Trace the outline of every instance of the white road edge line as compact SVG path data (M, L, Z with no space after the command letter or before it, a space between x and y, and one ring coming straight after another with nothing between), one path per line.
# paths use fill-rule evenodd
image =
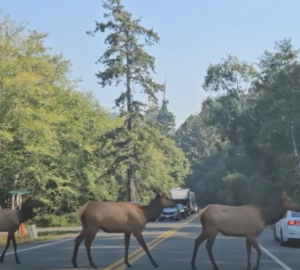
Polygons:
M62 240L49 243L41 245L36 246L23 249L19 250L17 250L18 253L27 251L41 248L57 244L73 240L76 238L72 238L70 239L66 239ZM12 252L8 252L4 255L9 255L14 254L13 250Z
M265 248L264 247L260 245L261 250L271 258L283 268L283 269L288 270L293 270L284 263L274 255Z

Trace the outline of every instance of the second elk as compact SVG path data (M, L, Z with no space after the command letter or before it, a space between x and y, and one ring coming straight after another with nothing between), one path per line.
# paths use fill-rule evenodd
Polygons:
M259 245L257 239L267 225L271 225L279 221L283 216L287 210L299 212L300 208L296 203L294 203L284 190L281 197L272 207L261 207L249 205L237 206L231 206L214 204L208 205L205 209L198 211L202 214L200 218L202 225L202 233L195 241L193 254L191 264L192 269L196 269L195 261L198 249L201 243L207 240L206 244L206 248L214 270L219 270L212 253L212 248L216 237L219 231L225 236L240 237L246 237L247 261L247 270L251 270L251 246L257 251L257 257L256 264L253 268L253 270L259 269L261 254L262 253Z

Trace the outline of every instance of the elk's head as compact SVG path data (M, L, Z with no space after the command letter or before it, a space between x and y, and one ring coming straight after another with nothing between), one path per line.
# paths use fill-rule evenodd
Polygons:
M44 204L40 201L36 199L29 197L26 201L22 203L22 206L21 211L25 212L26 214L29 218L33 218L35 215L35 213L33 211L34 208L36 208L44 206Z
M170 207L172 207L176 205L176 203L160 192L156 190L154 190L154 192L156 195L155 199L153 200L159 201L163 208Z
M287 192L283 191L282 196L282 204L285 209L291 211L300 212L300 208L298 204L293 201L292 200L286 193Z

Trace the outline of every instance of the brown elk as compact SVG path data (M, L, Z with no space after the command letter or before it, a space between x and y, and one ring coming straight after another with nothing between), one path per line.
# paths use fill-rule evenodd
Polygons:
M12 242L15 256L15 260L17 264L21 263L18 257L17 250L17 245L15 237L15 232L19 229L20 224L34 217L33 208L39 207L43 205L40 201L30 198L23 202L20 210L4 209L0 209L0 232L8 232L6 246L0 258L0 262L3 263L5 254L10 245L11 240Z
M237 206L232 206L213 204L207 206L201 213L200 220L202 224L202 232L199 237L195 240L193 255L191 261L191 265L192 269L196 269L195 262L198 249L202 242L204 242L207 238L206 248L214 270L219 270L212 253L212 248L216 237L219 231L225 236L242 237L246 237L247 263L247 270L251 270L251 247L252 245L257 252L257 257L256 264L253 270L257 270L259 267L261 255L261 250L257 240L257 238L262 232L267 225L271 225L279 221L283 216L287 210L299 212L300 208L284 191L280 200L270 207L261 207L249 205Z
M84 239L88 258L91 267L97 268L97 266L92 259L90 250L91 244L95 237L99 229L107 233L124 233L125 257L124 263L129 267L131 267L128 258L128 249L129 247L131 234L134 236L147 254L153 266L158 268L158 265L152 257L144 240L142 233L147 223L156 220L160 215L165 207L175 206L177 204L160 193L155 191L156 196L148 206L141 206L125 202L108 202L90 201L83 205L79 211L79 215L82 225L82 230L78 237L75 239L75 243L72 260L73 267L78 267L76 260L79 246Z

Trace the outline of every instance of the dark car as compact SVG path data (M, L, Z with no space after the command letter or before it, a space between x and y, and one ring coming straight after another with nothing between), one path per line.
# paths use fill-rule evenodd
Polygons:
M177 204L177 208L178 207L180 212L180 216L184 219L188 218L187 217L187 215L183 205L181 204Z
M159 221L168 220L174 220L179 221L181 218L180 211L177 205L174 205L176 206L164 208L162 213L159 218Z

